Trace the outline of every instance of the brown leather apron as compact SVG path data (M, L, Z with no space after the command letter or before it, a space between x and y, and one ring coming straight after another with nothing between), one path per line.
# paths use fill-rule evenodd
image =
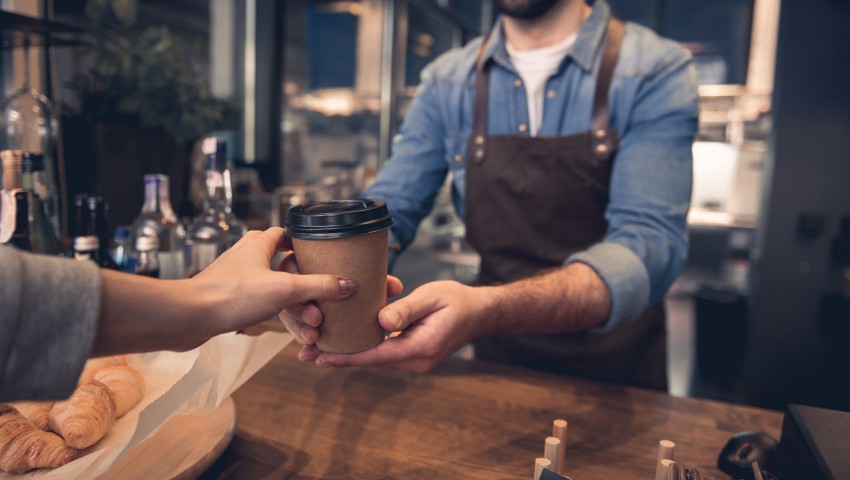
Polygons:
M607 206L612 165L618 145L617 131L609 125L608 94L624 31L623 21L611 18L596 82L590 131L558 137L533 137L487 134L489 91L489 65L478 62L472 135L468 139L466 170L466 210L467 240L481 255L480 284L494 284L511 282L560 266L572 254L586 249L603 239L608 227L604 215ZM666 390L666 339L664 311L662 305L654 305L635 320L605 333L589 331L571 334L540 334L485 337L473 342L478 359L521 365L542 370ZM479 52L479 59L487 44L486 39Z

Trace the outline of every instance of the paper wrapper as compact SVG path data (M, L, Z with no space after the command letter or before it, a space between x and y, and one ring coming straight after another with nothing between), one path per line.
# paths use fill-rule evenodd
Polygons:
M93 446L79 452L79 458L58 469L43 469L20 475L0 474L0 479L92 479L104 474L116 461L153 434L172 417L179 414L204 415L214 412L225 399L290 343L292 336L286 333L268 331L259 336L251 336L232 333L215 337L199 348L188 352L160 352L128 356L130 365L141 372L146 382L146 392L140 403L114 424L108 435Z

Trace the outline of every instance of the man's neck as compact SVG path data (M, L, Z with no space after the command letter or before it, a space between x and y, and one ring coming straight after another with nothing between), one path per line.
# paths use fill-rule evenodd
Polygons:
M552 7L550 11L538 18L530 20L519 19L506 16L503 17L503 31L507 42L517 51L538 49L557 44L577 32L586 18L590 14L591 8L582 0L563 0Z

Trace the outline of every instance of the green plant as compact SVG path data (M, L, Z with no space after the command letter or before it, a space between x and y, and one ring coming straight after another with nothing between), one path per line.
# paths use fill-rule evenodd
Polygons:
M210 132L236 126L236 109L232 104L213 97L201 76L193 65L184 43L164 26L155 26L142 29L136 27L137 0L89 0L86 5L86 14L90 23L90 30L96 40L93 65L87 72L76 75L70 85L81 95L83 115L91 120L127 124L153 129L160 128L177 142L192 141Z

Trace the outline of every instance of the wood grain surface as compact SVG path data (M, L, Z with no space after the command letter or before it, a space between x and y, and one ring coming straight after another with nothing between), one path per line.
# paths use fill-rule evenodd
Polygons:
M234 394L238 415L236 434L227 451L202 478L381 479L531 479L535 458L542 455L545 438L550 435L554 418L568 419L570 432L566 447L565 472L575 480L654 479L659 439L670 439L676 443L675 461L727 479L715 467L718 453L731 435L742 430L763 430L778 438L783 416L778 412L697 399L677 398L656 392L534 372L522 369L452 358L426 376L381 369L342 369L322 368L296 360L297 345L291 345Z

